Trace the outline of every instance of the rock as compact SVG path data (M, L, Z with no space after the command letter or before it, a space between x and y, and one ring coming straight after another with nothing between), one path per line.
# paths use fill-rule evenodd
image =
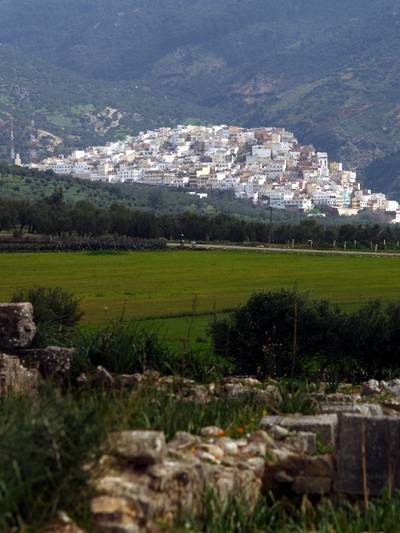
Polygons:
M338 418L336 414L324 414L322 415L304 415L274 416L267 416L261 419L260 426L274 436L271 431L274 426L281 426L291 431L302 431L315 433L321 440L324 444L334 447L336 443L336 433L338 421Z
M133 502L124 498L108 496L100 496L93 499L91 503L91 512L96 525L96 530L102 533L112 533L116 532L121 533L138 533L143 530L138 525L138 510Z
M391 410L396 412L400 412L400 401L394 400L387 400L382 403L382 405L385 409L386 410Z
M315 453L316 449L316 434L309 432L298 432L294 435L290 435L285 438L284 443L285 447L294 452L300 454L304 454L311 455Z
M166 449L165 438L163 432L151 431L123 431L123 432L111 434L108 441L108 449L109 453L127 461L136 466L147 466L162 462L164 458Z
M281 470L277 472L274 477L275 481L279 484L290 484L290 485L294 482L294 478L288 474L288 473L283 470Z
M360 414L364 416L382 416L383 412L382 407L378 404L349 403L321 403L320 405L321 413L324 414L334 414L332 413L340 414L344 413L353 414Z
M297 494L315 494L322 495L331 493L332 483L332 478L326 477L297 476L294 481L292 487L293 492Z
M124 387L134 387L140 384L143 380L143 375L138 373L134 373L136 374L121 374L117 376L117 379L119 386Z
M269 427L268 426L264 426L268 428L269 433L276 441L280 441L286 438L290 433L288 429L279 425L273 425Z
M40 376L37 369L28 369L21 365L19 358L15 356L11 356L4 354L0 354L0 398L3 398L12 393L30 393L35 392L39 389L40 381Z
M36 332L36 328L33 316L33 306L29 303L16 303L4 304L0 304L0 348L7 350L18 348L25 348L29 346L33 340Z
M267 451L267 447L265 443L261 442L250 442L249 444L241 449L241 454L245 456L246 458L257 457L265 457Z
M305 476L312 477L328 477L332 479L335 474L335 469L333 460L332 456L327 454L328 455L309 457L304 465L303 472Z
M201 442L198 437L186 432L177 432L174 439L167 444L167 450L170 451L174 450L175 451L179 451L190 450Z
M360 394L333 393L331 394L324 395L323 394L322 399L329 403L337 403L341 404L346 403L354 403L362 399Z
M224 457L224 452L219 446L205 443L200 443L197 448L196 455L203 460L209 460L204 454L211 456L211 460L218 462L221 462Z
M380 394L381 392L380 383L376 380L372 379L362 384L362 393L364 396Z
M222 437L217 440L216 444L223 450L224 454L229 455L237 455L239 450L238 446L234 440L226 437Z
M340 418L338 437L338 446L336 458L337 464L337 479L335 485L336 491L349 494L360 495L364 493L363 479L365 475L368 492L371 496L379 495L390 486L393 491L400 488L400 479L398 475L400 468L400 418L384 416L380 417L363 417L359 415L349 415L343 414ZM363 452L363 446L365 446L365 456Z
M274 439L266 432L262 430L257 431L253 432L249 435L249 441L252 442L260 442L264 443L267 447L268 448L272 448L276 447L276 443Z
M41 375L45 378L58 378L65 379L68 375L71 369L72 361L76 353L76 349L53 346L50 346L43 349L20 350L18 354L22 362L30 366L33 365L37 365Z
M43 533L84 533L84 531L77 526L70 518L66 513L62 512L58 512L57 517L51 521L49 525L43 530Z
M201 429L200 433L202 436L209 437L220 437L225 435L225 433L223 429L219 427L215 426L209 426Z
M381 387L384 391L388 393L396 396L400 396L400 379L394 379L387 383L382 381L381 383Z
M101 387L108 388L113 388L115 384L114 379L110 373L103 367L102 366L98 366L93 377L93 382L97 385Z

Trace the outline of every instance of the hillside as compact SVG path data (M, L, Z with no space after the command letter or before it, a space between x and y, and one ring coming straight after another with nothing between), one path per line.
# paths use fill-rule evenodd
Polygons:
M62 188L64 199L69 202L87 201L99 207L108 207L113 204L120 204L129 208L142 209L164 213L179 213L187 210L201 214L213 215L219 213L239 216L252 219L269 219L269 212L264 208L255 206L249 201L236 199L232 193L223 191L215 192L209 191L207 199L201 199L197 196L188 195L187 191L138 184L106 184L83 180L69 176L61 176L48 172L44 172L0 164L0 199L23 199L38 200L52 195L57 189ZM298 213L274 210L273 218L275 222L294 222L303 218Z
M237 0L194 0L189 4L183 0L96 0L71 0L67 3L58 0L0 0L1 29L0 34L0 126L1 157L7 156L10 116L16 119L17 148L27 157L32 148L42 155L117 138L144 129L194 118L212 122L229 122L248 126L279 124L294 130L302 142L311 142L362 171L376 159L385 158L400 149L400 140L397 134L399 124L400 40L398 36L400 11L396 0L331 0L246 0L246 8ZM400 191L394 175L380 175L376 178L366 173L367 183L399 197Z

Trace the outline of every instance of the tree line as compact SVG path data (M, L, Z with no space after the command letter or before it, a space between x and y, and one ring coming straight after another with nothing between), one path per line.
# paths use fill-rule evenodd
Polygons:
M0 199L0 231L27 232L33 234L57 237L97 237L105 235L123 236L146 239L181 239L183 233L184 240L268 243L311 246L310 247L372 248L378 247L396 248L400 247L400 227L396 225L376 224L365 224L324 225L312 219L305 219L297 223L285 223L271 224L265 221L253 220L225 214L204 215L189 210L181 213L160 213L136 209L130 209L119 204L114 204L106 208L100 208L86 201L70 203L64 201L62 188L59 188L49 197L39 201Z

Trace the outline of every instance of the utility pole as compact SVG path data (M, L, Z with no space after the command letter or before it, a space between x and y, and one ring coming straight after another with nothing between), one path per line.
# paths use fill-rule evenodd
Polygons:
M269 244L272 244L272 229L273 213L273 209L270 205L270 211L269 228Z
M15 137L14 130L15 128L13 119L11 119L11 123L10 140L10 160L12 164L13 162L14 164L16 155L15 148Z

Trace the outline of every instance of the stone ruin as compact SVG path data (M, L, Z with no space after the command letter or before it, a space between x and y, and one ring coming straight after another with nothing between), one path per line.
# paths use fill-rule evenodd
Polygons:
M92 467L93 497L91 503L91 511L96 530L103 533L154 532L160 519L171 523L181 510L201 511L203 494L207 488L212 489L223 501L230 495L239 495L246 503L250 512L258 497L272 492L277 496L310 495L315 498L337 494L368 497L377 496L386 491L390 494L400 488L400 380L381 382L371 380L358 391L351 389L333 394L319 392L312 394L318 405L320 414L308 417L300 414L264 416L255 430L236 439L230 438L223 428L205 426L198 435L180 432L168 443L163 433L152 431L125 431L109 435L99 464ZM0 398L13 392L30 393L39 390L41 380L49 377L60 379L68 375L74 350L56 347L37 349L31 347L35 332L32 304L26 303L14 304L0 304ZM268 406L277 390L275 385L262 383L250 378L227 378L220 383L201 385L183 378L161 377L155 373L127 375L112 375L100 366L91 376L81 375L77 382L103 388L139 388L147 384L168 390L184 399L205 404L218 397L247 401L251 395ZM67 517L60 515L50 532L82 533Z
M0 308L0 398L6 396L12 392L30 392L37 391L42 378L50 378L59 379L68 375L70 368L74 350L58 347L49 347L42 349L30 348L36 333L32 303L1 303Z

